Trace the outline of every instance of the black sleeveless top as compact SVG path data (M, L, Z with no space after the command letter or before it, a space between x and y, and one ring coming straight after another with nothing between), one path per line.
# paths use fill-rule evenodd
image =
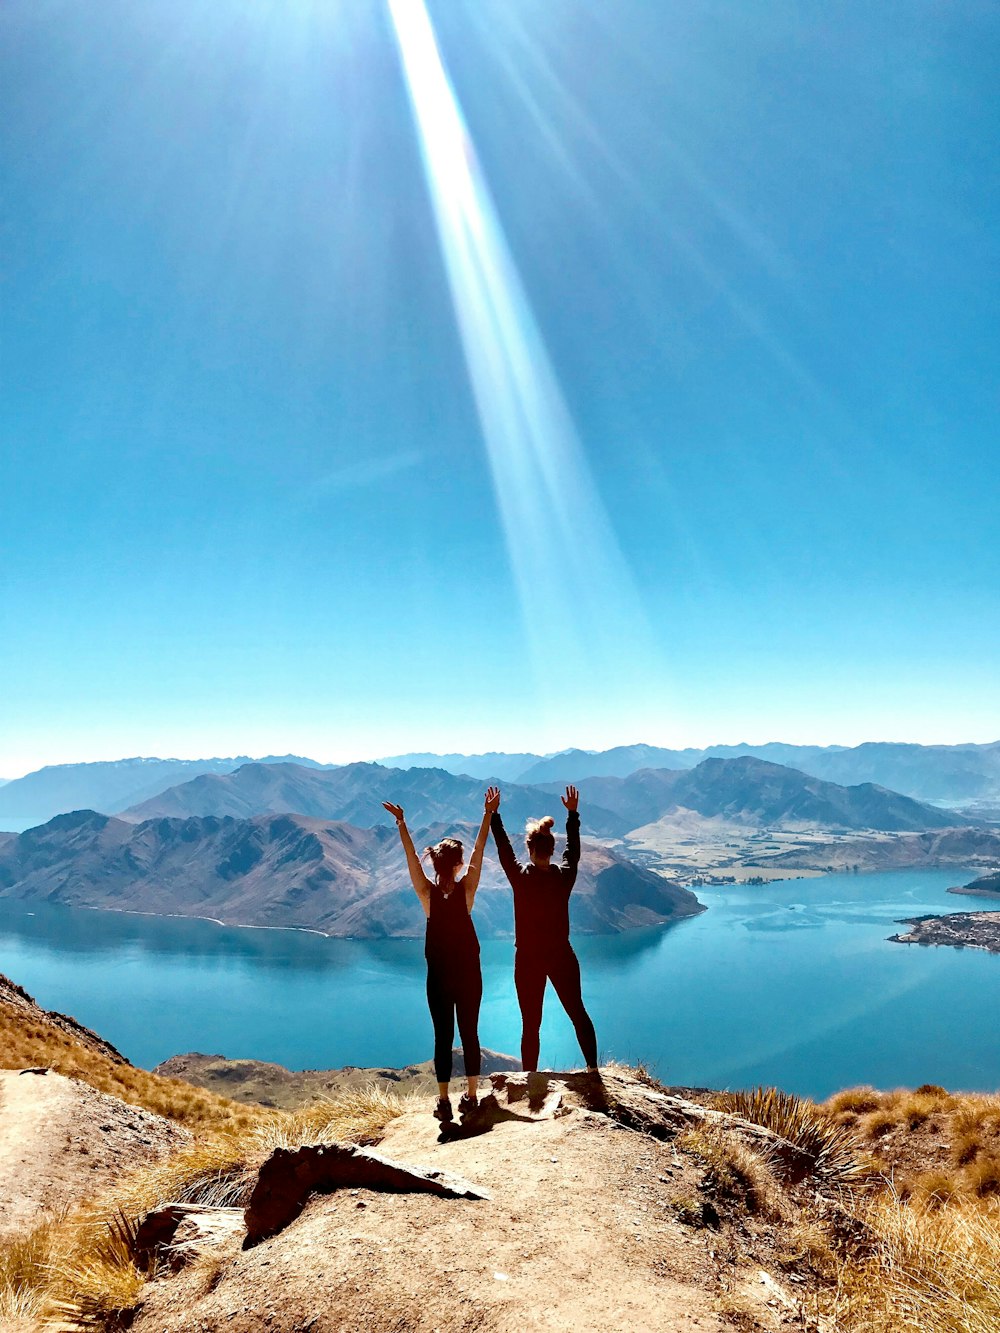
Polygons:
M471 915L467 908L464 877L445 894L436 882L432 885L425 941L425 956L429 963L458 969L468 963L478 966L480 946Z

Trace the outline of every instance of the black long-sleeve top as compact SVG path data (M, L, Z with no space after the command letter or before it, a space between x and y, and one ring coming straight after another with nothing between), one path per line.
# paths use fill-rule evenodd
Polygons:
M569 898L576 880L580 854L580 819L577 811L568 811L566 827L566 847L560 863L541 868L533 864L521 865L514 852L498 811L491 816L491 828L496 844L501 865L513 889L516 948L524 952L547 952L569 942Z

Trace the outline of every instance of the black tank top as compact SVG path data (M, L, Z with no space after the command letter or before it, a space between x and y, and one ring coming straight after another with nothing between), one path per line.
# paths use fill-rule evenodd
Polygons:
M471 915L467 909L464 880L455 883L446 895L437 883L432 885L425 943L425 956L428 961L440 965L449 965L457 968L479 958L479 943Z

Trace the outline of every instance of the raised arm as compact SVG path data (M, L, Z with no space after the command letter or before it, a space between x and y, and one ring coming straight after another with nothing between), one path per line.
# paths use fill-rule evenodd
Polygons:
M384 808L395 818L397 827L406 858L412 885L424 909L425 914L429 914L432 885L425 873L406 824L402 807L383 801Z
M512 886L522 873L522 867L517 859L505 830L498 808L492 814L490 822L501 866ZM499 793L496 801L499 807Z
M500 797L499 789L491 786L485 794L483 816L476 840L464 879L467 909L471 912L480 880L484 850L489 832L491 817L498 809Z
M580 819L578 811L579 796L578 789L573 786L567 786L566 793L562 801L567 810L566 845L562 859L563 879L571 890L575 882L581 853L580 842Z

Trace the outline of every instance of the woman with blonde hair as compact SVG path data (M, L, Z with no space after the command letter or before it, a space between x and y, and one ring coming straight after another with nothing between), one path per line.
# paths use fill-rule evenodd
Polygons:
M425 956L427 963L427 997L434 1030L434 1063L439 1095L434 1114L443 1124L454 1119L448 1090L452 1072L452 1047L457 1017L468 1087L458 1106L462 1115L476 1111L478 1080L481 1064L478 1023L482 992L479 943L471 915L478 886L491 817L499 805L500 791L492 787L486 792L482 821L468 866L460 878L465 849L458 839L449 837L426 849L434 874L433 880L426 875L405 822L403 807L383 801L384 808L395 818L413 886L426 916Z
M522 1018L521 1068L532 1072L538 1065L541 1022L546 981L550 980L574 1027L588 1070L595 1073L598 1066L596 1031L582 999L580 966L569 939L569 898L576 880L580 854L579 792L575 786L567 786L562 802L567 811L566 848L559 865L550 864L555 851L552 816L528 822L525 839L530 864L522 865L515 855L499 813L499 792L491 822L500 862L513 890L515 925L515 986Z

